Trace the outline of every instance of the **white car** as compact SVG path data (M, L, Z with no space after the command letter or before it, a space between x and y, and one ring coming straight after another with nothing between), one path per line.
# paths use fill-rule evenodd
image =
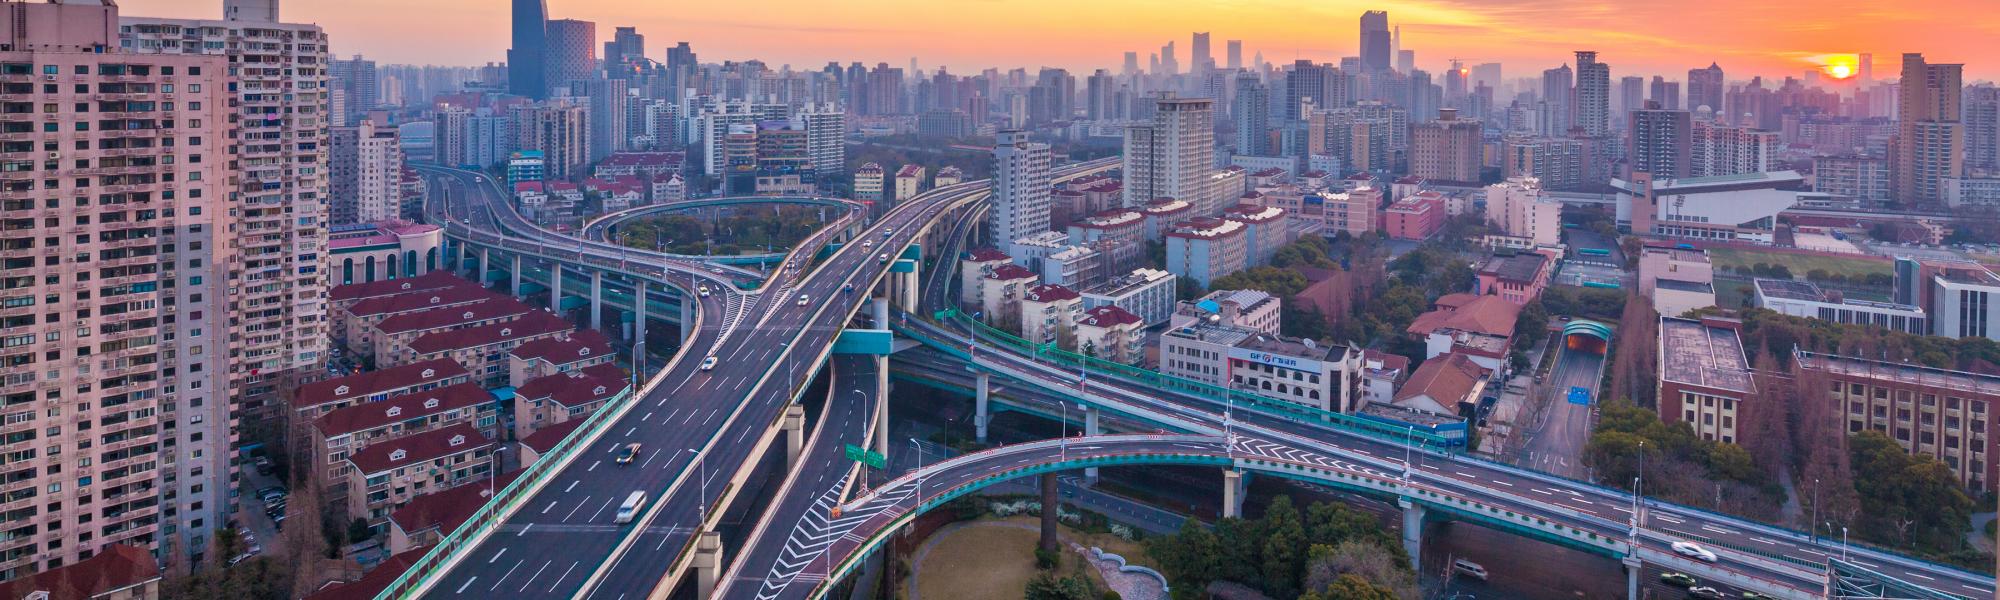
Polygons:
M705 285L698 287L699 296L705 298L710 297L711 293L709 289Z
M711 355L705 358L701 363L699 367L701 371L709 371L713 369L718 362L717 357Z
M797 306L808 306L810 302L809 296L803 294L798 297L797 302Z
M1672 550L1677 554L1711 563L1717 562L1718 558L1716 554L1693 543L1692 542L1674 542L1671 546Z

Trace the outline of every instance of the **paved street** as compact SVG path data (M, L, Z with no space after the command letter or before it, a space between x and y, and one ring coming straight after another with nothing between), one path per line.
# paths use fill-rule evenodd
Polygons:
M1598 397L1601 367L1605 357L1591 352L1563 349L1551 374L1540 388L1544 396L1536 401L1545 403L1539 421L1528 430L1529 440L1520 458L1523 466L1572 479L1585 479L1589 472L1580 458L1594 423L1594 413ZM1575 404L1567 398L1573 387L1582 387L1590 392L1590 404Z

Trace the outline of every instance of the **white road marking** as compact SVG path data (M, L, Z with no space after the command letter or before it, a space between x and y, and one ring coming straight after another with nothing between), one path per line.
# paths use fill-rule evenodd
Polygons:
M560 584L576 567L580 563L573 562L571 566L554 581L549 589L552 594Z
M500 551L495 554L487 563L491 564L496 561L502 556L503 556L508 549L503 547Z
M586 497L578 501L577 507L572 509L563 519L564 522L568 522L580 508L584 506L590 498L590 496L586 496Z
M1780 545L1778 542L1770 540L1766 538L1760 537L1752 537L1751 540L1757 542L1775 546Z
M1708 531L1728 535L1738 534L1739 532L1723 528L1715 527L1711 525L1703 524L1701 529Z
M545 561L545 564L526 580L520 590L520 591L525 592L526 588L545 571L551 562Z
M612 500L612 498L608 498L593 515L588 521L594 522L597 521L599 517L606 508L608 508L609 504Z
M517 537L523 536L533 527L534 523L530 523L522 529L518 534L517 532Z
M560 502L557 501L553 501L539 514L546 514Z
M488 591L493 591L497 589L501 583L524 563L524 561L517 561L517 564L495 581L494 585Z
M634 427L629 428L627 433L623 436L630 438L636 431L636 426L632 426Z
M581 480L572 480L568 486L564 489L564 493L568 493L574 489Z
M474 581L475 581L479 578L476 575L470 578L455 591L454 594L462 594L467 587Z
M585 470L588 472L594 472L594 469L601 464L601 461L593 461L590 467Z
M1546 495L1553 495L1552 493L1546 490L1538 488L1533 488L1532 491Z

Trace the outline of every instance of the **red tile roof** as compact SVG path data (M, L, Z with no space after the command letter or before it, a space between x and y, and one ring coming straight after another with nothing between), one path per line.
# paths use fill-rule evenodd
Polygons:
M528 339L564 331L574 331L574 326L566 320L546 312L531 310L520 318L512 321L492 323L467 328L435 332L422 335L410 343L411 350L420 354L428 354L453 350L478 347L510 340Z
M427 331L455 327L472 323L512 317L537 311L525 304L510 297L496 295L481 302L393 316L382 321L375 327L384 334L394 334Z
M445 270L435 270L425 274L413 277L343 285L334 287L328 290L328 298L336 302L354 300L471 284L472 283Z
M537 452L547 452L584 423L588 420L580 418L566 421L538 429L526 437L520 438L519 442L528 448Z
M498 476L497 480L485 485L466 485L415 497L402 507L391 513L390 520L408 534L435 528L441 535L456 529L483 506L494 490L503 489L522 474L521 469Z
M1142 323L1143 319L1135 314L1115 305L1102 305L1085 312L1081 322L1088 325L1100 327L1109 327L1119 325Z
M997 266L993 269L992 273L987 276L987 279L1000 280L1032 279L1037 277L1036 273L1024 267L1010 263Z
M448 427L371 445L346 458L362 475L366 476L445 457L491 447L494 443L471 424L462 423Z
M440 382L469 375L465 368L449 358L441 358L330 379L301 386L294 395L293 402L295 408L307 408L344 399L362 397L398 389L413 387L430 382Z
M1451 294L1439 298L1435 309L1418 316L1406 330L1411 334L1426 335L1442 329L1456 330L1511 338L1521 307L1494 295Z
M625 370L614 364L606 363L582 369L552 374L530 380L516 390L516 396L530 400L548 399L567 407L576 407L607 400L630 388L630 380Z
M1079 293L1067 287L1057 284L1043 284L1032 287L1024 293L1024 298L1029 301L1040 302L1053 302L1080 299Z
M514 191L518 194L528 192L532 192L539 193L543 191L543 187L539 181L523 181L514 184Z
M405 394L377 402L364 403L332 411L316 419L312 425L323 435L329 437L374 429L395 423L475 406L494 401L494 397L478 383L468 382L420 392Z
M347 311L354 316L370 316L402 313L438 307L453 306L486 300L499 294L466 282L462 285L430 290L426 293L407 293L390 296L365 299L355 303Z
M555 365L569 364L614 355L609 340L601 331L586 329L567 336L535 340L523 344L510 352L512 357L524 360L542 360Z
M1416 369L1394 397L1397 402L1425 394L1439 403L1455 402L1466 398L1489 370L1475 363L1468 357L1455 353L1446 353L1426 361ZM1445 404L1446 409L1457 409L1454 405Z
M981 262L989 262L1010 260L1010 257L1006 253L994 248L983 247L971 250L967 254L967 259L972 261Z
M73 564L0 583L0 597L10 600L24 597L36 591L48 592L50 600L85 600L161 579L158 563L147 549L123 544L115 544L104 547L93 556Z
M429 551L429 548L416 548L391 556L377 565L356 581L330 584L312 594L305 596L305 600L371 600L390 585Z

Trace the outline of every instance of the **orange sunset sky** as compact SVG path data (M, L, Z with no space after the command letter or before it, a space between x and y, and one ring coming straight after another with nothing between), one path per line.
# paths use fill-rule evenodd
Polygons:
M1894 78L1901 52L1924 52L1931 62L1965 62L1968 80L2000 77L2000 13L1994 0L1920 0L1908 3L1873 0L1429 0L1410 2L1330 0L547 0L551 17L595 21L601 44L616 26L636 26L647 38L647 54L657 59L672 42L690 41L704 62L760 59L774 67L817 68L830 60L906 65L913 55L927 72L941 65L961 74L989 67L1061 66L1076 71L1118 67L1126 49L1149 53L1173 39L1185 67L1190 31L1212 31L1214 57L1221 63L1225 39L1243 39L1246 62L1259 51L1272 62L1306 58L1329 62L1357 53L1357 20L1363 9L1389 10L1391 25L1402 25L1404 49L1415 49L1419 68L1439 72L1451 56L1475 63L1501 61L1510 79L1568 62L1571 50L1594 49L1613 67L1613 76L1662 73L1678 80L1688 68L1719 62L1732 77L1793 75L1859 52L1873 52L1877 78ZM359 52L381 63L479 64L502 60L508 41L508 0L285 0L284 21L320 23L332 37L334 51L342 56ZM119 0L125 14L201 18L219 16L221 0Z

